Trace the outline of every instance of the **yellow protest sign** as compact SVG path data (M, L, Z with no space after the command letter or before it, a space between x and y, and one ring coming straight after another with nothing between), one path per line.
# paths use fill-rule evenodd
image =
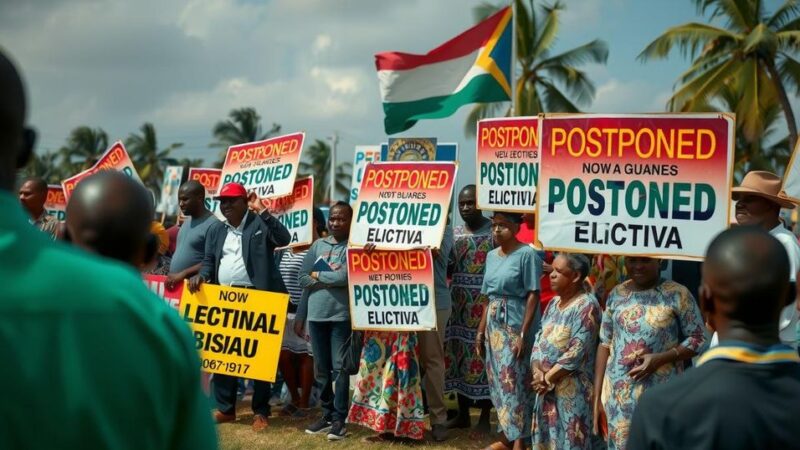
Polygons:
M203 371L266 381L275 381L289 298L286 294L208 284L203 284L194 295L184 288L180 310L184 319L192 328L196 345L201 357Z

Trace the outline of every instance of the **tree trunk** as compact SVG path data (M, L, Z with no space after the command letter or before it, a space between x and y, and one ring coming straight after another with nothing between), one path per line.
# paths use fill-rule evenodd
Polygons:
M774 61L768 60L763 60L767 70L773 82L778 93L779 99L786 118L789 135L789 144L790 152L793 152L798 139L798 135L796 121L787 93L779 74L774 64Z

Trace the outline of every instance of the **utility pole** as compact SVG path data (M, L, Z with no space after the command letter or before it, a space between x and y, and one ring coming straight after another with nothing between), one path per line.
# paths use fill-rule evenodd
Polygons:
M329 203L333 204L334 200L336 181L336 153L337 145L339 140L338 133L334 132L333 136L328 137L332 144L331 146L330 161L330 186Z

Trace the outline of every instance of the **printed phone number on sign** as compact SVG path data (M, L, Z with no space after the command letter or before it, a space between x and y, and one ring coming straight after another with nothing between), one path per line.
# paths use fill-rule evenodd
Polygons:
M250 368L249 364L236 363L204 358L202 360L202 368L204 369L217 370L240 374L246 374Z

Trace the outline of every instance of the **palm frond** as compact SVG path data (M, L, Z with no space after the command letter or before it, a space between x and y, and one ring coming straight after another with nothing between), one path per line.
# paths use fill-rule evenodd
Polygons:
M540 83L543 89L543 100L548 112L576 113L580 112L579 108L575 105L555 86L550 82L542 80Z
M784 55L779 61L777 67L782 80L788 89L793 88L795 92L795 95L800 95L800 62L793 58L787 55Z
M705 103L706 99L715 94L724 87L729 78L740 68L741 62L733 59L729 59L707 70L703 74L684 84L678 91L674 93L669 102L670 109L674 111L693 111L693 104L698 104Z
M559 16L563 8L559 3L551 7L543 6L542 8L545 15L541 23L537 25L537 33L531 54L532 58L537 58L554 45L556 35L559 27Z
M741 36L720 28L705 24L697 23L688 23L670 28L650 43L636 58L642 61L650 59L662 59L668 56L673 47L677 46L680 50L683 56L695 56L699 49L703 48L707 43L714 41L736 41L741 40Z
M549 58L543 60L536 65L534 69L541 68L546 68L553 65L574 66L589 63L599 63L606 64L609 53L607 42L597 39Z
M796 0L786 0L773 14L767 21L768 26L773 29L777 29L782 27L793 20L797 19L797 18L800 13L800 3Z

